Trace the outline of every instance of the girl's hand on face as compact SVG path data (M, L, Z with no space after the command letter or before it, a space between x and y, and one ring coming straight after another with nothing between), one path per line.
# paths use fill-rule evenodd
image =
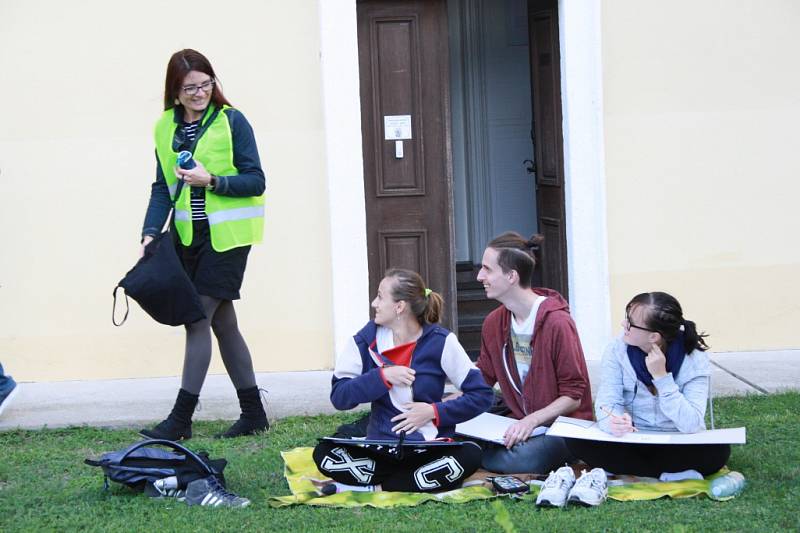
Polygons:
M207 187L211 182L211 175L200 162L196 162L196 166L191 169L183 169L179 167L175 167L176 176L184 181L185 184L194 187Z
M382 368L384 379L394 386L409 386L415 381L415 370L411 368L403 366L388 366Z
M424 402L413 402L403 406L407 411L392 418L391 421L398 423L391 429L396 433L403 431L409 434L414 432L435 418L435 412L432 405Z
M648 354L645 358L646 366L653 378L657 379L666 375L667 374L666 365L666 360L665 356L660 348L657 344L653 344Z

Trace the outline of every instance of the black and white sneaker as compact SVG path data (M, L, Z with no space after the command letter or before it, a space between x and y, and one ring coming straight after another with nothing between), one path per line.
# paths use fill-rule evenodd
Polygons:
M248 506L251 503L249 499L241 497L227 491L218 480L215 476L210 476L205 478L194 480L188 484L185 497L185 502L189 505L195 505L215 507L234 507L239 508Z

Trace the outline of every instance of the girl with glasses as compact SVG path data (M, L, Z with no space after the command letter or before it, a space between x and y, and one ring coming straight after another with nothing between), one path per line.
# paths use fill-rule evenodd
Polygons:
M662 291L638 294L626 306L622 335L608 346L603 357L600 387L595 402L595 413L600 428L616 437L638 430L692 433L705 430L705 413L709 395L711 371L704 334L699 334L695 323L684 318L681 306L673 296ZM730 446L726 444L696 445L666 445L622 443L567 439L567 445L572 453L592 466L614 473L658 477L663 473L673 473L694 470L705 476L718 471L726 462L730 454Z
M242 415L221 437L248 435L268 429L268 423L256 382L250 351L238 327L233 301L238 299L250 247L262 240L265 180L252 128L241 112L233 108L222 92L215 73L208 59L196 50L186 49L173 54L167 66L163 112L155 127L156 173L142 231L142 250L161 230L174 203L173 234L177 234L177 251L185 270L200 294L206 318L186 326L186 343L181 385L174 407L168 417L154 427L140 431L143 436L176 441L192 437L191 421L211 359L213 330L226 369L236 389ZM180 151L192 151L194 165L177 165Z

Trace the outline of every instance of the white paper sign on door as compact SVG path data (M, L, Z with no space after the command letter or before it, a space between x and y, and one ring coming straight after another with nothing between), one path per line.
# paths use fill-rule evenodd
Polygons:
M411 124L411 115L386 115L384 118L384 126L385 140L399 140L412 139Z

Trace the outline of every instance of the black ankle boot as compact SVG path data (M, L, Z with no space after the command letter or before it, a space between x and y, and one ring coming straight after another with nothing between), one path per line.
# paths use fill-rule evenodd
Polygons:
M226 432L216 435L217 438L231 438L249 435L267 431L269 428L269 423L261 401L258 387L255 386L250 388L237 390L237 394L242 412L240 417Z
M174 407L167 418L151 429L144 429L139 432L142 436L154 439L162 439L174 441L185 440L190 439L192 435L191 424L191 419L199 398L199 395L192 394L180 388Z

